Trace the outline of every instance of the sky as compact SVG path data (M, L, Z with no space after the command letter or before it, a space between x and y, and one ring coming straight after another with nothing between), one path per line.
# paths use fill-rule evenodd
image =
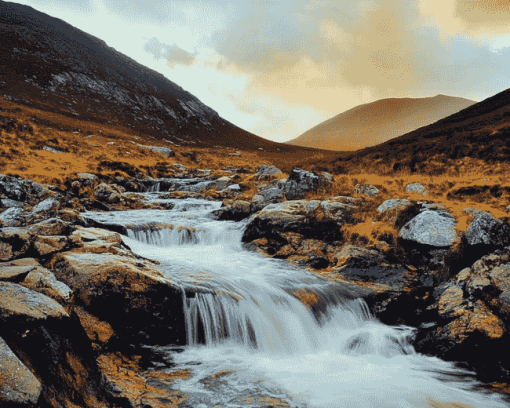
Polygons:
M129 0L16 0L64 21L105 41L108 45L162 74L194 95L232 123L257 135L279 142L293 139L312 127L355 106L384 98L427 97L443 94L480 101L510 87L510 0L187 0L181 1Z

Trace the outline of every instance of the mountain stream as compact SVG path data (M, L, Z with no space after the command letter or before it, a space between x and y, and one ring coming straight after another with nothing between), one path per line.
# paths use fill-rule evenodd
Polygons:
M159 267L169 279L183 289L183 301L186 318L187 345L179 350L171 346L161 348L175 369L191 371L191 379L176 381L176 388L189 395L188 403L197 408L274 406L311 407L505 407L509 405L497 394L475 390L476 382L473 375L449 362L416 353L409 341L414 329L405 326L391 327L383 324L371 315L366 303L341 285L329 282L317 275L291 266L282 260L273 259L242 249L241 238L246 224L242 222L215 221L210 213L221 206L221 202L193 199L159 199L156 193L146 193L151 200L175 205L171 210L138 210L86 214L99 221L122 224L129 228L124 240L135 253L161 262ZM313 309L292 295L297 291L304 291L321 300L324 307ZM184 296L187 288L203 288L193 296ZM271 402L261 406L261 401L282 401L281 405ZM218 378L213 386L207 379ZM157 223L160 228L150 228Z

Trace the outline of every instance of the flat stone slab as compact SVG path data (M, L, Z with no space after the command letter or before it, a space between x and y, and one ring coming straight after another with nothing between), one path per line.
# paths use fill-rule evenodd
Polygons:
M13 316L21 316L26 319L40 319L68 317L69 316L63 307L54 300L44 295L14 283L6 282L0 282L0 321Z

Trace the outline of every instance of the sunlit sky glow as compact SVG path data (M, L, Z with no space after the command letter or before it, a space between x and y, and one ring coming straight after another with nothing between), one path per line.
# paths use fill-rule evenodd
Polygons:
M327 119L360 104L391 97L426 97L441 94L463 97L479 101L510 87L510 2L506 0L211 0L204 1L101 0L21 0L17 1L62 20L105 41L108 45L162 74L194 95L229 121L260 136L277 141L289 140Z

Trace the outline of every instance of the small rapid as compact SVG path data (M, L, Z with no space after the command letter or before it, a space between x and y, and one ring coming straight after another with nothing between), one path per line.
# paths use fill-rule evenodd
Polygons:
M414 329L404 326L386 326L372 316L366 304L352 288L329 282L316 275L291 266L282 260L271 259L243 249L241 240L246 223L214 220L210 215L221 203L195 199L158 199L156 194L147 194L151 200L173 204L172 210L139 210L87 214L98 221L120 223L128 228L128 236L122 237L134 252L160 262L159 268L171 280L183 288L183 308L186 316L187 346L179 353L169 351L177 368L192 371L192 378L179 384L179 389L188 394L193 407L229 407L250 406L251 396L260 394L285 401L290 407L508 407L499 395L474 390L476 383L472 374L442 360L416 353L410 342ZM223 370L226 374L216 387L209 387L204 380ZM301 302L297 293L307 293L314 302Z

